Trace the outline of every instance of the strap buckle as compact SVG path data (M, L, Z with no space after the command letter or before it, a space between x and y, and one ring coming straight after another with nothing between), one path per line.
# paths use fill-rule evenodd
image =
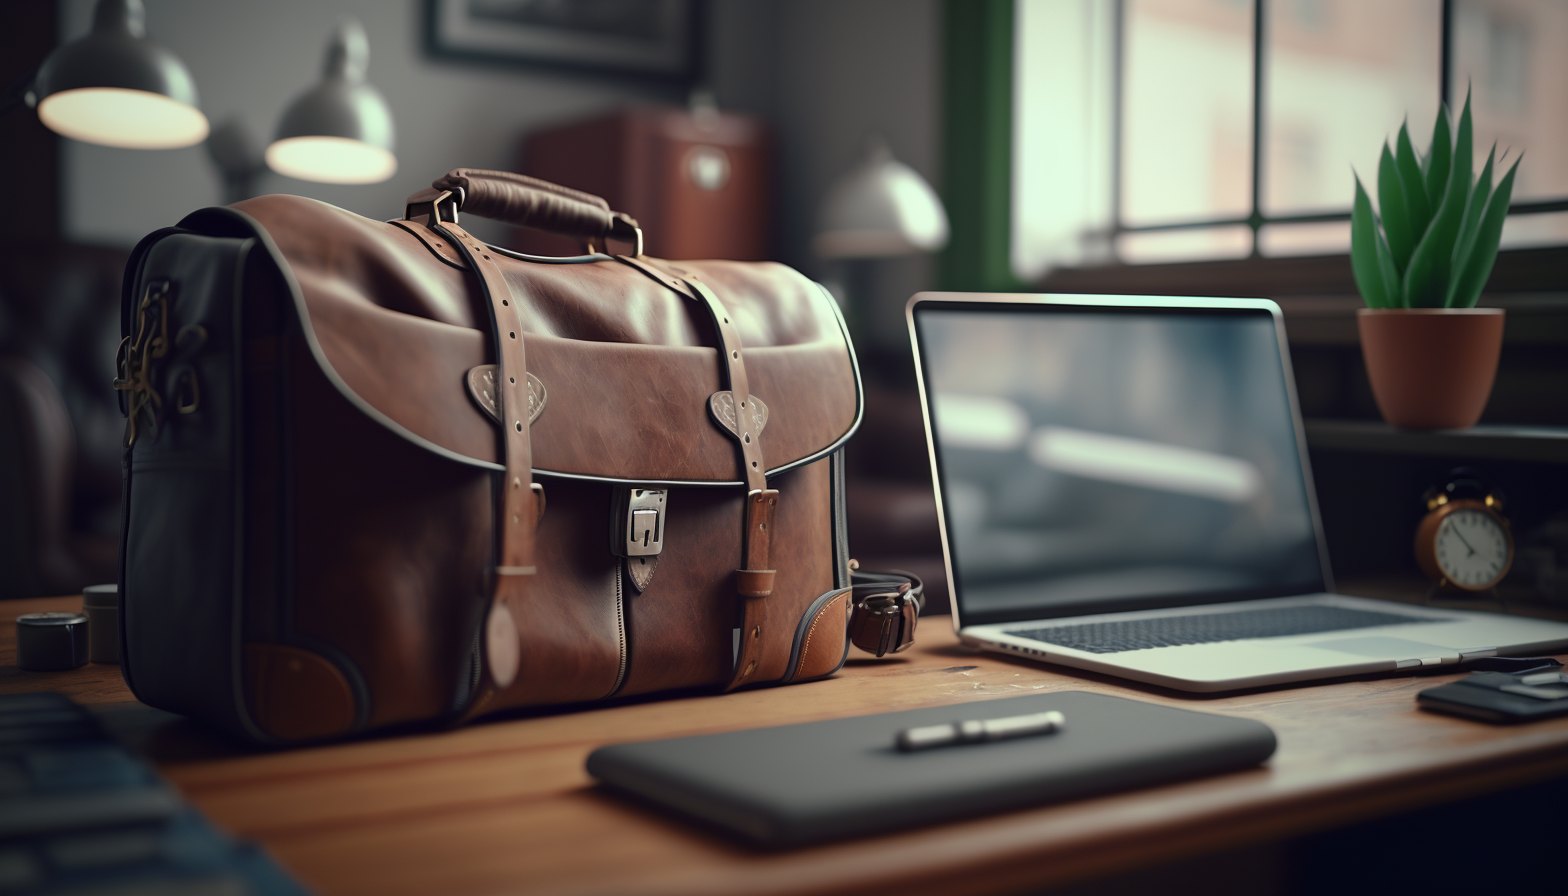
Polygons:
M923 606L923 585L917 576L900 571L887 574L854 572L852 616L850 624L851 639L855 646L878 657L905 650L914 643L919 614Z
M667 489L656 489L622 487L615 489L615 511L612 515L611 552L623 557L640 557L655 556L661 553L667 495Z

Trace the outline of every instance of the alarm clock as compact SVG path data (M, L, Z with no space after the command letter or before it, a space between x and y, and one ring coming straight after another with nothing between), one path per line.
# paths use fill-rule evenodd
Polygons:
M1421 569L1442 588L1479 593L1494 588L1508 572L1514 556L1514 545L1508 521L1502 512L1503 498L1500 492L1489 489L1465 470L1456 470L1454 479L1445 485L1428 490L1424 497L1428 512L1417 528L1414 545L1416 559Z

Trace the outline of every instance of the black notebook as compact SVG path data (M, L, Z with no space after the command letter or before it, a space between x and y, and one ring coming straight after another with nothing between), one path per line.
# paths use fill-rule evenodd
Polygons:
M1255 766L1271 756L1277 743L1272 730L1258 722L1079 691L1067 691L719 734L605 746L589 755L586 770L611 790L768 846L791 846L880 832L1158 784ZM1063 729L1053 734L901 753L894 744L898 731L913 727L1054 711L1064 714Z

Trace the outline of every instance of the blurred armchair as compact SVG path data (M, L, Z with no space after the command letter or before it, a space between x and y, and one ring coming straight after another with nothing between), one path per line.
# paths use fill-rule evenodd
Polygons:
M118 334L117 311L124 252L65 246L42 248L8 250L0 259L0 598L77 593L85 585L116 580L120 492L119 443L123 426L110 383Z

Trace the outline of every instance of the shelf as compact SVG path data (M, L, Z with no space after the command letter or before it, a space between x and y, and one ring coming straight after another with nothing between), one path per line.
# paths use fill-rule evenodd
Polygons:
M1465 430L1405 430L1380 422L1327 420L1309 420L1305 422L1307 442L1310 448L1318 450L1562 463L1568 463L1568 427L1480 425Z
M1309 347L1342 348L1360 346L1356 312L1366 305L1357 295L1326 295L1275 296L1283 314L1289 342L1294 348ZM1534 293L1487 295L1480 305L1506 309L1505 346L1560 346L1568 343L1568 292L1541 292Z
M1544 600L1529 584L1506 579L1495 591L1477 595L1468 595L1438 592L1426 578L1414 573L1390 573L1378 575L1355 575L1335 578L1335 593L1393 601L1441 609L1476 610L1568 622L1568 604Z

